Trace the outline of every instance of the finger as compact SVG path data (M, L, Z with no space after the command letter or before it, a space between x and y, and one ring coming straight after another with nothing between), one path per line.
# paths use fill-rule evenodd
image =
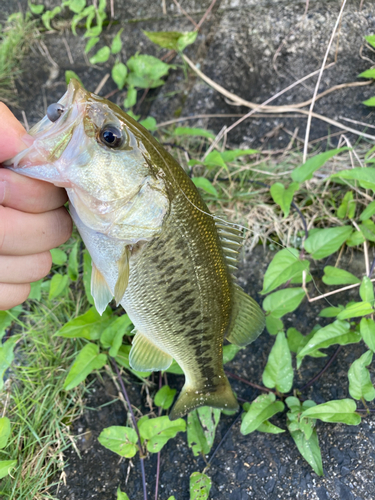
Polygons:
M22 125L4 103L0 102L0 163L12 157L33 143L33 138L26 133L26 131Z
M48 251L41 253L32 255L20 256L4 256L0 255L0 282L3 283L14 284L18 283L21 284L34 282L40 280L49 273L52 263L51 253Z
M39 214L30 214L21 212L13 209L0 206L0 255L29 255L43 252L56 247L68 240L71 234L72 228L72 221L64 207L55 210Z
M20 304L26 300L30 292L30 284L6 284L0 283L0 310L5 310L10 309Z
M57 187L50 183L26 177L15 173L5 168L0 168L0 201L1 205L28 213L39 213L52 210L62 206L67 200L66 190Z

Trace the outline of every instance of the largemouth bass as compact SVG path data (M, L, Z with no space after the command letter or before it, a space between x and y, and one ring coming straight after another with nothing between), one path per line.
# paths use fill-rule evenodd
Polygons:
M238 404L223 370L223 338L242 347L255 340L264 328L264 316L256 302L242 291L233 278L241 241L240 230L211 215L194 184L176 161L148 131L111 102L88 92L75 80L71 80L68 90L59 102L50 106L45 117L29 131L35 142L11 161L11 168L15 172L53 183L66 189L70 200L70 212L93 261L91 288L97 310L102 313L113 298L124 307L135 327L136 332L130 353L129 362L133 369L140 371L166 370L175 358L185 374L185 384L170 414L172 419L182 416L196 408L205 405L223 409L236 410Z

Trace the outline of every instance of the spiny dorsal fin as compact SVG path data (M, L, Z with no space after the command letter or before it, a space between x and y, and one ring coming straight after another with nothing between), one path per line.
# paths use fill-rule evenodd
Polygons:
M265 318L261 309L254 299L247 295L236 283L234 286L234 295L232 316L228 331L227 340L232 343L241 347L248 345L255 340L263 331L265 324Z
M105 279L92 261L91 289L91 293L94 300L95 306L100 315L102 314L113 297L113 295L109 288Z
M128 247L126 246L121 257L117 263L118 267L118 278L115 287L114 293L116 304L117 306L121 303L127 287L129 279L129 266L130 252Z
M143 372L150 371L159 371L166 370L171 364L173 360L171 356L160 349L151 341L146 336L137 331L132 344L132 347L129 356L129 361L130 365L134 370Z
M237 270L238 260L238 255L243 242L243 238L241 229L228 223L221 219L219 220L215 219L215 224L219 235L225 258L227 264L231 272L235 272Z

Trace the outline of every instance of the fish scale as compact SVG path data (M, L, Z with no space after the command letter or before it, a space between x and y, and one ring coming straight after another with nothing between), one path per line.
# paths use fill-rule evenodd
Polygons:
M136 329L129 357L130 366L139 371L166 370L175 358L185 374L185 384L170 414L172 420L202 405L235 410L238 404L223 370L223 338L241 347L253 342L264 329L264 315L255 301L241 290L233 277L242 240L240 231L228 223L211 215L194 184L177 162L147 130L109 101L86 91L77 81L71 80L67 92L57 104L61 114L49 113L30 132L35 142L7 164L17 173L47 181L66 188L70 202L70 213L92 258L93 264L91 290L97 310L102 313L113 298L124 307Z

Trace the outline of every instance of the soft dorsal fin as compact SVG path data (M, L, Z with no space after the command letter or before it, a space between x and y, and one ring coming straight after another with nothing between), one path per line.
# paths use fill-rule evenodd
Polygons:
M171 364L173 360L171 356L160 349L151 341L146 336L137 331L132 344L132 347L129 356L129 361L130 365L134 370L143 372L150 371L157 371L166 370Z
M122 300L128 285L129 277L129 265L130 253L129 249L126 245L123 252L121 258L117 261L118 269L118 277L117 281L115 285L114 294L116 305L120 304Z
M107 283L104 277L100 272L92 261L91 289L91 293L94 299L95 306L100 315L102 314L113 297L113 295L109 288Z
M228 266L230 271L233 272L237 270L238 260L238 255L243 242L243 238L241 229L220 219L215 221L216 228L218 232L223 250L226 262Z
M261 309L254 299L247 295L236 283L234 286L234 295L232 315L231 321L228 330L227 340L232 343L242 347L247 345L254 341L263 331L265 324L265 318Z

